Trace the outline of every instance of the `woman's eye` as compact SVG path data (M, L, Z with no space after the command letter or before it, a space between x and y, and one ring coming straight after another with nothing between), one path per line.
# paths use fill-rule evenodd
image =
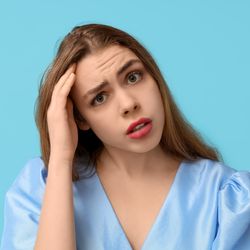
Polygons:
M137 81L138 78L139 80L142 76L142 72L136 71L137 72L133 72L128 75L128 80L133 83Z
M130 73L129 73L126 78L131 82L134 83L138 81L142 78L143 73L139 71L135 71ZM93 99L91 102L92 107L93 106L100 105L105 101L102 99L106 99L104 98L105 94L104 96L105 91L98 93Z
M101 92L97 94L94 98L91 103L91 105L95 106L97 102L97 105L101 104L103 101L102 101L104 94L103 96L104 92Z

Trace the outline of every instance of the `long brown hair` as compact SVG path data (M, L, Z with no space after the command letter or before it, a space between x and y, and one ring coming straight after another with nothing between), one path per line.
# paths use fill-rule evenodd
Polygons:
M39 93L36 104L36 110L35 119L40 135L40 144L43 163L48 167L50 152L50 144L47 123L47 111L50 103L53 90L55 85L71 64L76 63L81 59L92 53L100 49L106 48L111 45L117 44L130 49L142 62L147 70L155 80L159 88L163 100L165 116L165 124L160 143L161 147L175 158L193 161L199 158L205 158L218 161L222 161L222 157L217 149L205 143L201 136L188 122L178 108L164 79L155 61L148 51L133 37L127 33L111 26L100 24L88 24L74 27L70 33L65 36L59 47L55 58L42 77L39 88ZM78 129L78 144L75 154L74 161L85 155L91 163L95 164L104 146L100 140L91 129L85 131ZM75 181L79 179L79 170L73 164L72 175L72 180ZM84 119L74 104L74 116L77 122Z

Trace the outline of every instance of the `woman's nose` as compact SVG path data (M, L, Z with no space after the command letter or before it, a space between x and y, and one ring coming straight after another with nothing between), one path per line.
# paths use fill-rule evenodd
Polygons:
M134 104L134 105L130 107L127 107L127 108L123 110L122 114L125 115L129 114L127 113L132 113L136 110L138 109L139 105L135 103Z
M126 115L129 113L132 113L140 108L139 104L135 97L134 97L128 93L124 93L126 92L124 90L123 93L120 93L119 98L120 105L121 109L121 114Z

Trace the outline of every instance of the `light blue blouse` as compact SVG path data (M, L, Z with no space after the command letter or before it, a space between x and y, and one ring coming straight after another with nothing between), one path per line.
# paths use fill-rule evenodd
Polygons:
M238 171L219 162L203 159L192 162L182 161L170 190L144 242L142 250L244 250L250 250L250 171ZM73 184L76 233L77 250L132 250L131 246L100 181L98 175L94 174L90 179L81 179ZM29 250L33 249L38 227L39 217L46 183L47 171L41 159L37 157L28 161L6 194L4 212L4 228L1 243L1 250ZM85 164L84 160L79 164Z

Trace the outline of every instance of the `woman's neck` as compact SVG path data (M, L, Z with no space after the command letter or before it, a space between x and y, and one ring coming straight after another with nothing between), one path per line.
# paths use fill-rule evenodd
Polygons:
M153 175L159 175L171 173L177 169L181 161L176 159L164 152L159 145L155 149L145 153L132 153L130 152L107 148L104 149L98 161L97 165L97 169L98 173L102 174L115 175L128 179L133 179L140 178L144 176Z

